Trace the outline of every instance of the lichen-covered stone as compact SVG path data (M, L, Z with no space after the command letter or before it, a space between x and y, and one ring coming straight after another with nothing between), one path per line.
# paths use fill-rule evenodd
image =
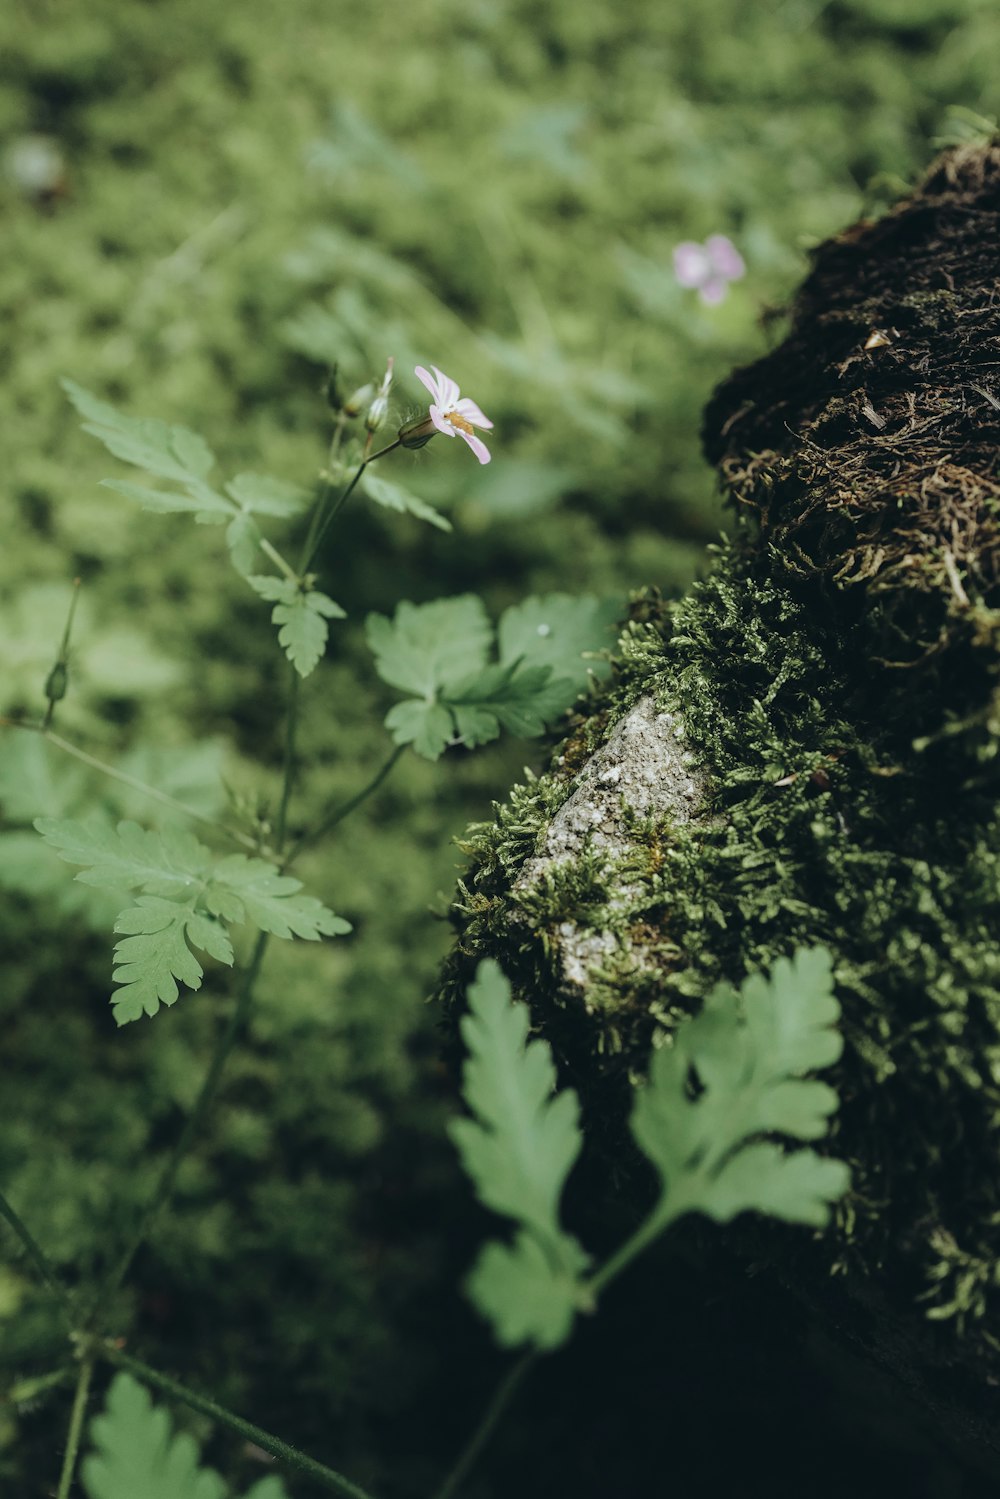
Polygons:
M470 867L454 906L457 944L443 988L455 1008L472 967L485 954L499 958L580 1093L607 1154L627 1149L623 1122L654 1031L674 1026L722 976L735 981L801 945L824 943L833 953L847 1049L834 1077L843 1101L831 1147L853 1164L854 1189L819 1242L778 1230L759 1239L791 1279L843 1299L872 1348L948 1407L950 1424L1000 1448L1000 1423L969 1413L1000 1376L1000 386L1000 148L946 152L917 191L878 223L861 223L818 250L781 347L722 386L706 412L706 445L738 510L734 537L719 550L712 573L677 605L641 597L623 634L617 676L536 782L515 789L492 823L469 832ZM939 1375L948 1366L973 1385L941 1396Z

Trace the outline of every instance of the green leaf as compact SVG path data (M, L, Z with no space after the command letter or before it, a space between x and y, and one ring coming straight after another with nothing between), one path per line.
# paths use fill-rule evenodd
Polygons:
M385 722L397 744L411 743L418 752L434 760L449 743L461 743L470 748L496 738L502 727L522 737L538 735L578 694L573 680L553 677L551 665L515 659L490 665L491 631L482 601L468 595L420 606L402 602L392 620L373 614L366 621L367 639L376 657L376 670L385 682L413 695L416 701L393 707ZM580 681L580 662L574 668Z
M233 507L222 496L207 488L199 488L196 494L157 490L129 481L110 479L101 480L101 485L139 503L142 509L159 514L178 513L193 513L198 522L210 524L222 524L233 519Z
M301 894L302 884L265 860L232 854L219 860L190 833L173 828L153 833L125 820L114 830L105 826L42 818L34 824L49 846L68 862L86 866L75 878L86 884L118 891L138 889L148 892L117 917L115 931L124 935L115 948L114 982L123 986L111 998L119 1025L157 1012L161 1004L171 1006L179 996L179 983L197 991L204 972L191 950L192 946L229 966L233 961L233 949L222 922L250 923L281 938L297 936L312 940L349 931L350 925L313 897ZM3 847L0 843L0 877L3 872Z
M366 470L360 481L360 486L369 497L379 505L400 513L408 513L444 531L449 532L453 529L449 520L428 503L396 483L380 478Z
M492 1324L498 1343L511 1348L530 1341L542 1350L555 1349L569 1337L576 1311L580 1308L581 1294L577 1278L554 1266L536 1238L527 1231L520 1231L511 1247L496 1241L486 1244L466 1282L466 1291L473 1302Z
M290 661L302 677L308 676L318 663L324 651L328 634L327 618L346 618L346 612L325 594L314 590L302 591L294 580L262 575L251 575L246 579L259 595L275 604L271 621L280 626L278 638Z
M839 1057L843 1042L834 1027L839 1017L829 955L819 947L778 961L768 979L756 974L745 981L739 994L725 983L716 986L699 1015L679 1026L672 1045L654 1053L647 1085L636 1098L631 1124L634 1137L661 1174L664 1189L656 1213L668 1221L683 1212L700 1211L722 1222L745 1210L756 1210L791 1221L821 1226L828 1220L829 1207L849 1186L848 1167L805 1150L790 1152L760 1136L781 1134L796 1142L823 1136L839 1101L833 1088L801 1074L832 1064Z
M501 726L520 737L532 737L543 733L547 722L556 716L577 694L573 684L564 679L553 680L549 666L527 667L511 664L488 667L448 699L461 740L470 747L496 737Z
M463 1094L473 1117L453 1121L448 1129L482 1203L516 1221L520 1229L512 1247L493 1242L485 1247L466 1287L476 1306L493 1323L498 1339L507 1345L529 1340L541 1348L553 1347L570 1333L574 1310L584 1302L581 1276L589 1261L578 1241L564 1231L559 1221L559 1199L582 1143L577 1095L570 1088L554 1096L556 1077L549 1046L541 1040L528 1041L530 1019L527 1006L511 1001L510 986L495 961L482 962L468 991L469 1011L460 1024L469 1053L463 1072Z
M297 936L310 940L318 940L321 935L343 935L351 930L350 923L336 915L314 897L299 894L303 887L299 880L279 873L276 866L264 860L237 854L226 857L214 867L205 897L207 908L212 914L237 923L249 922L261 930L282 938Z
M66 862L87 866L75 878L83 883L119 891L141 888L152 894L184 898L192 889L199 887L212 860L211 852L187 831L170 827L161 832L146 831L131 821L121 821L115 829L96 823L84 823L71 819L38 818L33 825L45 840Z
M115 923L114 931L126 934L115 946L114 982L122 986L112 997L114 1019L120 1025L157 1012L162 1004L172 1006L179 996L178 980L194 991L200 988L203 970L188 946L189 942L230 966L234 955L223 928L192 908L158 896L139 897L136 906L122 912Z
M70 379L63 379L62 384L74 406L84 419L83 429L100 440L110 452L124 461L163 478L186 484L202 482L214 466L214 455L200 436L181 426L171 426L157 419L135 419L127 417Z
M502 663L521 661L530 666L549 666L554 678L564 678L577 694L586 687L591 676L604 677L611 671L608 661L585 658L613 646L616 635L616 626L626 606L623 599L598 599L590 595L576 597L559 592L542 596L532 596L506 610L499 620L498 629L499 656Z
M245 577L251 574L258 563L258 554L262 533L250 514L240 514L231 520L226 531L226 542L233 565L240 574Z
M385 724L395 743L402 745L411 744L416 752L428 759L435 760L455 739L456 729L452 715L448 709L436 704L409 699L394 706L386 715Z
M377 614L370 614L366 621L366 639L375 656L376 671L383 681L415 696L432 700L439 691L454 688L486 666L492 642L492 630L482 601L471 594L420 605L401 601L392 620Z
M252 473L241 473L224 486L226 491L237 503L244 512L286 518L299 514L311 499L310 492L302 487L268 476Z
M556 1075L549 1046L543 1040L527 1041L531 1018L526 1005L511 1001L509 984L495 961L482 962L468 991L469 1013L461 1020L461 1033L469 1052L463 1073L463 1095L474 1118L453 1121L449 1130L482 1203L529 1226L543 1243L562 1249L565 1238L558 1221L558 1206L564 1183L581 1147L578 1098L571 1088L555 1096Z
M201 1467L198 1445L187 1433L174 1434L167 1410L154 1406L146 1390L128 1373L117 1373L109 1388L103 1413L91 1420L89 1431L94 1450L84 1457L81 1467L81 1481L89 1499L228 1499L229 1489L215 1470ZM251 1487L244 1499L288 1499L286 1490L277 1475L269 1475Z

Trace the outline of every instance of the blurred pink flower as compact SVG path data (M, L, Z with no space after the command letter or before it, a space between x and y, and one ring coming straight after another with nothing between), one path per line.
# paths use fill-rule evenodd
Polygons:
M728 282L741 278L745 273L745 263L728 236L715 234L708 237L704 244L688 241L678 244L673 253L674 273L681 286L698 290L701 300L708 304L717 304L724 298Z
M470 399L461 397L459 386L436 367L432 365L433 375L421 366L416 366L415 373L433 397L428 417L438 431L450 437L460 436L472 450L481 464L489 463L491 456L483 441L474 434L473 428L492 429L494 424L484 414L479 406Z

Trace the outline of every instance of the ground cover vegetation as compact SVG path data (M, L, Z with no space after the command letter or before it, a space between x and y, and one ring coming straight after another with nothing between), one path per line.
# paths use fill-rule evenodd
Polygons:
M59 386L65 377L132 417L158 416L208 437L226 474L265 473L311 491L335 421L322 391L333 364L346 391L397 364L394 423L427 410L413 367L433 361L461 378L495 423L494 462L480 468L458 443L400 456L394 476L453 528L354 502L316 559L339 607L322 667L303 685L291 837L358 792L393 749L382 721L396 696L374 673L364 616L473 591L494 620L527 595L580 594L622 609L629 590L651 582L676 595L690 583L723 519L698 447L699 407L728 366L764 349L812 243L891 198L926 163L932 140L996 110L988 3L699 4L614 10L595 5L331 8L298 0L267 19L235 5L73 6L11 6L0 20L0 124L7 251L0 267L6 377L2 712L40 714L76 576L82 581L57 732L210 816L257 826L280 818L286 676L270 613L226 561L216 528L149 513L97 484L112 471ZM325 849L302 857L302 879L355 928L327 944L271 943L247 1042L232 1054L210 1124L181 1167L171 1205L110 1308L127 1345L382 1493L430 1494L502 1367L455 1291L481 1238L444 1125L455 1104L427 996L449 937L442 922L459 859L449 839L482 814L536 750L510 739L434 762L410 752ZM121 1250L202 1084L224 991L215 969L201 994L115 1033L108 1005L110 907L45 850L30 823L94 810L156 827L156 806L39 741L8 730L0 746L5 1030L0 1182L59 1271L90 1286ZM46 1493L70 1392L32 1382L63 1359L64 1332L10 1235L1 1280L0 1474L12 1493ZM641 1439L627 1457L587 1379L608 1353L598 1340L587 1363L550 1365L561 1396L519 1417L476 1483L485 1496L516 1469L520 1488L605 1484L595 1451L638 1493L659 1464ZM676 244L727 235L748 269L713 306L672 274ZM192 1429L239 1492L262 1474L253 1454L196 1417ZM594 1416L590 1446L568 1441L586 1398ZM663 1421L638 1369L638 1413ZM141 1425L141 1398L124 1385L119 1400ZM58 153L40 174L40 141Z

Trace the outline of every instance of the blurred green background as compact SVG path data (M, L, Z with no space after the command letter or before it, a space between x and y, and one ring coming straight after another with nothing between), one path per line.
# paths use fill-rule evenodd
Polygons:
M227 564L216 529L139 513L97 481L124 472L80 430L57 382L67 374L135 415L157 415L203 432L229 475L247 467L311 485L330 437L322 389L330 362L359 384L396 357L395 421L424 406L413 364L439 364L496 422L487 469L457 443L392 456L383 469L448 512L451 536L358 504L321 559L323 584L350 612L304 692L303 775L292 824L359 786L390 747L380 721L392 698L374 679L361 631L365 611L474 589L497 611L529 593L556 590L622 598L646 583L676 594L695 576L724 520L698 441L699 411L716 380L773 344L811 245L899 195L945 140L961 139L1000 103L996 0L548 0L383 3L237 0L8 0L0 12L0 359L3 368L0 712L37 714L75 576L84 580L70 687L57 727L88 749L212 812L230 795L273 807L280 765L284 674L265 609ZM234 1061L208 1135L183 1169L177 1199L115 1311L131 1348L390 1496L425 1495L486 1394L499 1363L454 1288L483 1227L464 1196L441 1125L453 1103L426 997L449 936L442 917L462 859L452 842L542 751L511 741L432 765L413 759L302 868L310 888L356 924L349 942L272 947L249 1043ZM157 812L9 729L0 740L3 1073L0 1183L69 1279L87 1283L120 1241L196 1091L211 1047L221 979L156 1018L116 1034L109 1015L109 915L27 831L32 818L102 807L155 824ZM503 1441L468 1493L498 1495L511 1472L525 1492L644 1493L664 1466L661 1419L624 1461L591 1377L608 1357L645 1371L652 1350L613 1341L596 1362L565 1360L535 1387L539 1410ZM0 1392L63 1359L62 1335L8 1237L0 1277ZM69 1397L60 1391L43 1403L0 1402L0 1493L49 1494ZM731 237L748 269L717 307L676 283L673 247L715 233ZM235 1481L262 1471L229 1440L212 1454ZM786 1493L787 1462L758 1454L771 1494ZM562 1416L542 1419L553 1379Z

